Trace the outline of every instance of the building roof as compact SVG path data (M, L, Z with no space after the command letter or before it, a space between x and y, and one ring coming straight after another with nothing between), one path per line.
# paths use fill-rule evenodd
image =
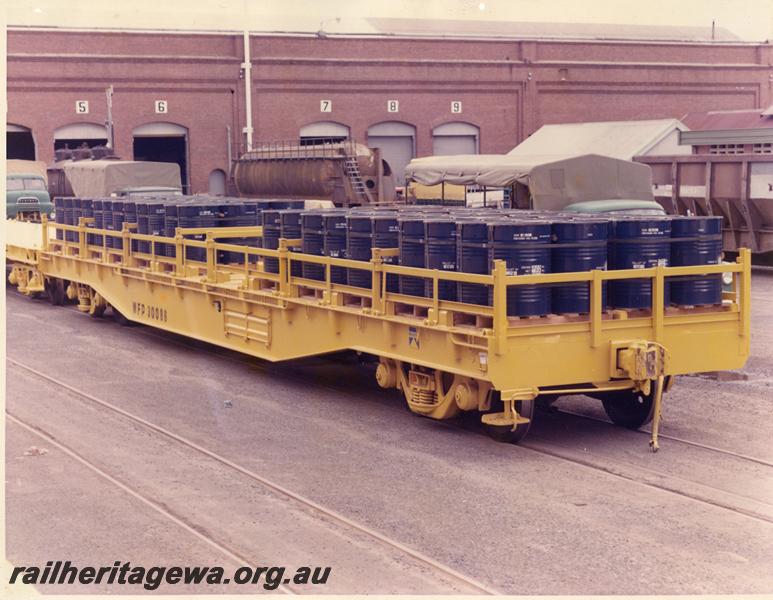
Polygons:
M690 113L682 117L682 121L692 130L697 131L722 130L773 128L773 106L766 109L755 108L749 109Z
M547 38L631 40L737 42L741 39L727 28L715 27L713 33L711 27L660 25L605 24L585 23L569 23L436 19L392 18L368 18L367 20L378 33L405 35L435 35L477 37Z
M645 154L674 130L684 131L688 128L678 119L661 119L656 120L594 122L544 125L538 130L510 151L508 155L515 157L521 156L544 155L586 154L592 153L630 161L635 156Z

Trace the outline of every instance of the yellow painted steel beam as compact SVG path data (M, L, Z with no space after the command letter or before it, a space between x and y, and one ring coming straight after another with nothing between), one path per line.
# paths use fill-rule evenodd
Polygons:
M281 240L278 251L215 242L230 230L206 230L207 241L188 240L179 232L175 238L146 236L123 230L124 249L112 252L84 244L85 233L104 235L106 230L43 223L44 227L78 231L81 242L50 240L48 250L7 247L7 259L43 276L64 279L88 286L129 319L274 362L345 349L358 350L410 365L417 365L489 383L497 390L537 390L551 386L619 385L615 349L639 343L658 343L668 349L669 356L664 375L740 368L749 354L751 253L742 251L736 264L699 267L677 267L544 275L507 276L503 263L496 261L493 275L442 272L384 264L383 257L392 255L389 249L376 249L371 263L290 252L296 241ZM519 319L506 316L507 288L511 285L585 281L591 288L590 316ZM666 278L679 275L730 271L738 278L738 297L721 306L691 310L665 308L662 296ZM602 311L601 285L606 279L651 278L656 292L650 311ZM438 300L439 281L475 283L493 286L493 306L479 306ZM386 273L420 276L432 281L433 298L418 298L385 292ZM280 273L266 273L257 265L218 265L215 258L219 250L237 251L245 256L278 257ZM372 273L372 288L359 288L330 282L332 266L362 269ZM139 254L130 249L132 239L176 244L178 259ZM290 265L298 260L325 266L325 282L291 276ZM208 260L200 263L184 259L186 247L206 247Z

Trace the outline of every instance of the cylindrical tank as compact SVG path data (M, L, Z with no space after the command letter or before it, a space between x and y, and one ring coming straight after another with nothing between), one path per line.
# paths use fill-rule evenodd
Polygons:
M722 216L674 216L671 222L671 267L720 264L722 247ZM667 285L670 289L670 299L673 304L681 306L696 306L720 304L722 299L722 289L721 274L703 275L668 278Z
M244 155L236 162L233 173L235 184L240 196L277 198L288 197L338 200L342 191L341 182L347 178L345 159L347 155L355 159L359 173L368 188L374 191L377 184L378 166L374 152L363 145L350 142L339 144L311 145L307 146L290 144L266 146Z
M426 242L425 249L426 255L425 260L426 268L444 271L457 271L457 231L456 222L453 217L432 217L425 220L425 236ZM457 286L456 282L440 280L438 284L439 300L457 301ZM426 282L426 288L425 295L430 298L433 294L433 284L431 280Z
M507 275L524 275L549 273L551 269L551 223L545 220L527 219L518 221L511 219L505 219L489 222L489 246L490 269L493 269L493 260L505 260ZM544 285L529 285L509 286L507 290L507 315L521 317L546 315L550 313L551 295L549 286Z
M607 247L608 221L600 219L559 219L552 223L551 271L555 273L570 272L582 272L607 268ZM556 284L552 289L552 298L551 302L552 312L557 314L576 313L582 314L590 312L590 284L583 282L577 283ZM606 305L606 281L602 286L602 310Z
M333 258L346 258L347 232L347 220L345 211L328 211L323 218L324 227L323 240L323 245L324 255ZM347 275L346 268L338 266L331 266L331 283L347 284Z
M669 266L670 250L671 220L666 217L648 217L632 216L627 218L617 217L610 221L609 258L609 268L617 270L622 269L641 269L655 267L659 265ZM612 308L627 309L644 309L652 307L652 283L650 279L629 279L609 282L609 304ZM669 301L666 296L664 304L668 305Z
M302 214L302 253L317 256L324 256L324 212L320 211L307 211ZM310 263L303 263L302 268L302 273L304 278L317 280L324 280L325 273L325 269L323 265Z
M409 216L402 216L398 219L399 229L399 264L403 266L421 268L425 268L426 263L424 215L414 214ZM417 296L425 296L425 279L417 277L401 275L399 279L399 290L401 294Z
M262 210L263 226L263 248L275 250L279 248L280 229L281 231L279 210L272 209ZM271 257L264 257L264 270L269 273L279 273L279 262L277 258Z

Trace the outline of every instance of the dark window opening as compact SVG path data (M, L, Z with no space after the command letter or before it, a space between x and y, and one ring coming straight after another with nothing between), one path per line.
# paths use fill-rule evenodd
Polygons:
M326 137L300 137L300 146L306 146L328 144L333 144L342 142L348 139L346 136L330 136Z
M184 136L155 136L151 137L134 137L133 150L134 160L141 161L167 162L179 164L182 185L184 193L188 191L188 183L186 141Z
M84 147L92 148L96 146L103 146L107 144L107 138L102 138L100 139L56 139L54 142L54 150L63 149L66 147L71 150Z
M22 132L10 131L6 135L6 153L7 159L35 160L35 145L31 132L27 131Z

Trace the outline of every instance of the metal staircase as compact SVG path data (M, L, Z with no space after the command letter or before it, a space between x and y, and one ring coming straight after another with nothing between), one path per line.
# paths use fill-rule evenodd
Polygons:
M356 158L354 155L347 154L344 163L344 170L346 175L355 194L366 204L373 203L373 200L362 178Z

